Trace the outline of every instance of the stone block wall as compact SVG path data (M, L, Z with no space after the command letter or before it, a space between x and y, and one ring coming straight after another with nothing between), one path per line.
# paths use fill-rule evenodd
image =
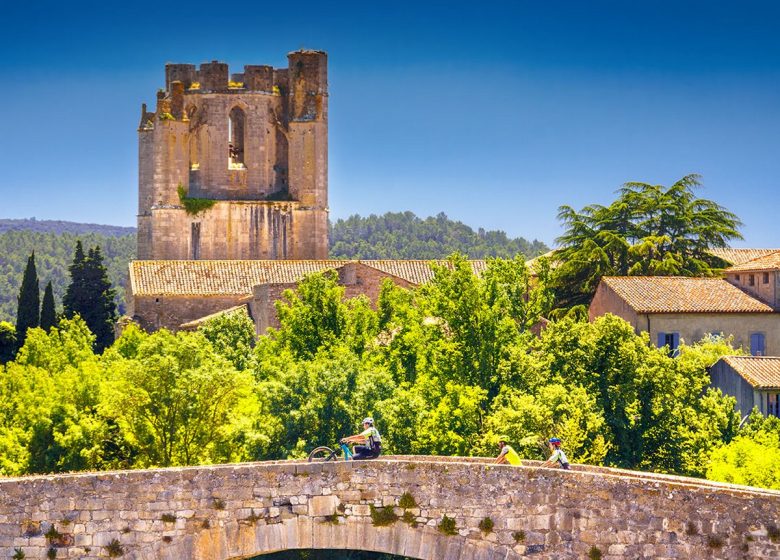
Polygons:
M288 55L289 69L274 69L269 66L249 65L233 77L244 81L231 83L228 65L215 61L201 65L199 71L191 64L170 64L166 66L166 90L158 92L156 112L148 114L144 107L139 132L139 164L138 259L274 259L278 258L325 259L328 251L327 142L327 54L319 51L296 51ZM186 251L193 238L192 220L173 216L184 211L177 190L180 185L190 197L240 203L286 201L293 212L299 227L280 232L281 244L277 247L271 245L271 238L256 251L242 251L258 242L257 236L253 237L253 212L232 212L226 238L220 236L225 230L221 223L212 229L220 239L199 251ZM208 221L218 222L225 216L223 212L203 211L201 235L209 230Z
M0 556L9 559L18 547L29 558L43 558L52 546L60 557L93 559L109 557L109 549L127 559L166 559L221 560L245 558L279 550L323 548L372 550L426 560L552 559L600 557L605 560L632 558L775 558L780 556L780 533L775 523L780 493L690 479L600 468L569 471L529 467L496 466L477 459L413 457L360 462L314 463L284 462L4 479L0 483Z

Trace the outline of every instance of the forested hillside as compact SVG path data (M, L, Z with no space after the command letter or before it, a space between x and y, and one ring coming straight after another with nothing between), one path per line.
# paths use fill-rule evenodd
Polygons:
M356 215L332 223L330 230L331 258L387 259L442 259L455 252L461 253L472 259L479 259L493 256L511 258L520 253L529 258L548 251L548 247L538 240L530 241L523 238L509 238L504 231L486 231L481 228L476 232L470 227L460 222L451 220L443 213L423 219L418 217L411 211L399 213L386 213L380 216L374 215L363 217Z
M136 244L135 235L111 236L94 233L48 233L12 230L0 233L0 320L15 322L18 295L25 265L31 252L35 251L36 263L41 290L50 279L53 285L57 310L61 311L62 299L69 280L68 266L72 263L77 240L81 239L86 250L99 244L104 256L104 263L108 271L109 277L117 292L117 302L120 307L120 311L124 311L124 288L127 276L128 262L135 256Z
M34 249L42 289L50 279L53 283L58 310L68 281L68 267L71 263L77 239L81 239L86 250L95 245L100 245L111 281L116 289L120 312L124 311L124 288L127 275L127 263L135 257L136 240L134 228L129 228L58 221L0 219L0 320L14 321L20 284L27 258ZM548 251L547 247L539 241L530 242L522 238L511 239L502 231L475 231L464 224L449 219L443 214L422 219L409 212L364 217L354 216L331 225L331 258L443 259L454 252L459 252L471 258L483 258L489 256L511 257L519 253L529 257Z
M30 231L44 233L70 233L83 235L89 233L94 233L107 236L112 236L116 237L134 234L136 228L130 227L73 222L57 220L38 220L34 218L28 219L0 219L0 233L8 231Z

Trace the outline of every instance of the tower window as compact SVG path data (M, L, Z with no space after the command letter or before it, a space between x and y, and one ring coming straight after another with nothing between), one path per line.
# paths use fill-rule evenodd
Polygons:
M244 154L245 120L245 114L239 107L235 107L230 111L228 125L229 147L229 168L238 169L245 167Z

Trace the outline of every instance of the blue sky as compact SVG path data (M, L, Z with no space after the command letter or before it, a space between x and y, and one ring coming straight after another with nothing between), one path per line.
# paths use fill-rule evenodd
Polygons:
M423 216L443 212L470 225L552 242L560 232L555 216L558 206L608 202L622 182L633 180L667 184L688 173L701 173L706 187L700 192L738 214L745 223L743 246L780 247L777 225L780 173L780 5L775 2L568 2L311 2L270 3L237 1L209 3L41 2L4 6L0 51L0 115L0 217L29 217L134 225L137 206L137 127L141 102L151 103L163 83L165 62L227 61L237 71L245 64L286 65L286 52L302 47L329 51L330 111L330 217L409 210Z

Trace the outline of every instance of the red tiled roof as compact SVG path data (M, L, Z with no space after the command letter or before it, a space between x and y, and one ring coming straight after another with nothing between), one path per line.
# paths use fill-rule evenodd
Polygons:
M715 248L707 250L707 252L726 261L732 265L737 266L754 259L766 256L771 254L780 252L780 249L767 249L745 248Z
M780 389L780 357L737 356L726 356L721 359L730 366L754 388L769 389Z
M424 284L432 280L434 275L431 265L434 264L448 266L448 261L440 260L361 260L360 263L364 265L404 280L414 285ZM486 261L482 260L469 261L472 271L476 275L481 275L484 271L486 267Z
M627 277L605 277L601 280L638 313L727 313L774 312L771 307L747 294L721 278L656 277L631 276Z
M447 261L421 261L380 260L354 261L344 260L146 260L130 262L129 279L132 293L137 296L154 295L195 296L242 295L251 294L253 286L260 284L293 284L300 281L309 273L337 269L351 262L363 264L416 285L430 281L433 277L430 263L446 264ZM469 261L474 273L481 274L486 266L486 261Z
M761 256L726 269L727 272L756 271L780 270L780 251L776 251L776 252Z

